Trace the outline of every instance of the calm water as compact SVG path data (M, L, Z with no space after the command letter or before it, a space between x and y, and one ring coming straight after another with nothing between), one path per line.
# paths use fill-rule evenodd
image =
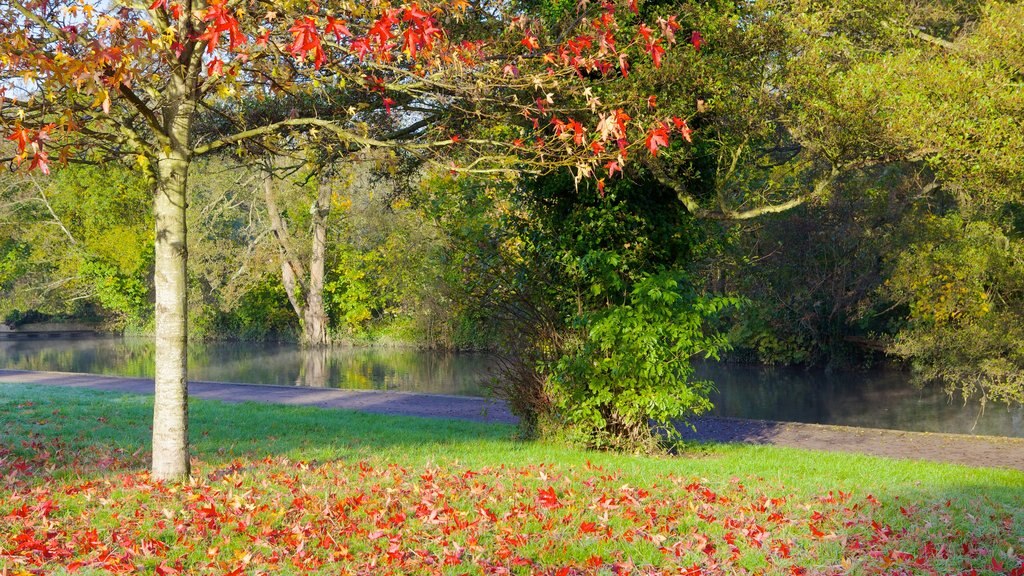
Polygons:
M810 370L726 364L700 364L697 368L698 377L713 381L718 391L711 397L715 405L713 414L721 416L932 432L1024 437L1024 407L1007 408L990 404L983 410L978 402L964 403L961 397L950 398L943 390L933 387L919 388L910 384L908 374L895 370L882 370L826 373L822 370Z
M926 431L1024 437L1024 408L987 407L983 414L978 404L949 399L940 389L919 389L909 384L907 374L890 370L827 374L822 371L699 363L697 376L715 382L714 414L722 416ZM491 377L492 360L484 354L456 354L404 349L362 349L340 348L317 352L301 351L292 344L208 343L190 348L190 377L195 380L358 389L370 389L474 396L487 395L486 384ZM153 343L145 339L108 338L28 342L0 341L0 368L61 371L143 377L153 376Z
M455 395L485 395L484 386L490 376L487 356L480 354L451 354L396 348L338 348L316 351L304 351L290 344L218 342L191 345L189 349L189 376L190 380L355 389L367 389ZM131 338L101 338L42 341L0 341L0 368L59 371L138 377L152 377L154 372L152 340Z

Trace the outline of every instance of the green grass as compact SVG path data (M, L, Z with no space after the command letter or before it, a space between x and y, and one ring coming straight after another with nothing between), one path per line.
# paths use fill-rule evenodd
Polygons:
M828 573L892 571L1010 573L1024 548L1024 473L762 446L719 445L698 447L678 457L644 457L582 451L514 440L512 427L286 406L190 401L194 482L179 488L150 482L146 474L152 397L25 385L0 385L0 516L8 519L0 531L0 566L114 571L129 565L145 571L223 573L239 567L245 573L373 571L479 573L505 568L526 573L608 573L630 567L656 572L698 568L705 573ZM299 544L281 531L299 534L309 557L294 559ZM81 543L95 529L107 550ZM360 493L368 503L337 511ZM387 550L399 544L404 552L396 561ZM556 501L545 500L540 490L553 489ZM601 494L614 495L615 505L600 502ZM56 512L39 506L48 499L56 503ZM51 532L52 550L39 543ZM250 519L245 526L231 524L240 516ZM516 541L505 529L529 536ZM112 543L118 537L137 544Z

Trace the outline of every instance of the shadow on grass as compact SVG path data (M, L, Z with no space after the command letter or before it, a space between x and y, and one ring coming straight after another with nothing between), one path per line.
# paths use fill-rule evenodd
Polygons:
M194 459L213 465L239 458L263 458L269 456L326 460L380 456L454 456L487 450L492 443L512 440L513 426L435 418L431 419L340 410L325 410L312 406L285 406L253 402L231 403L194 399L190 400L190 442ZM153 400L150 395L50 386L3 384L0 399L0 457L5 450L17 457L38 460L37 465L55 475L100 473L115 469L146 468L149 456Z

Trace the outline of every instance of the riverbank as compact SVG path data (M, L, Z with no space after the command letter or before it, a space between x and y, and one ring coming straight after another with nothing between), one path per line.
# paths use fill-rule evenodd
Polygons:
M684 438L697 442L740 443L863 454L901 459L954 463L982 467L1006 468L1024 471L1024 440L1014 438L909 432L882 429L723 418L700 418L695 421L696 430L683 429ZM251 402L357 410L370 413L464 420L488 423L513 424L517 421L503 402L473 397L374 391L358 391L208 382L190 382L190 393L193 397L230 402ZM18 383L112 391L137 394L153 394L153 381L148 379L47 372L0 370L0 383Z

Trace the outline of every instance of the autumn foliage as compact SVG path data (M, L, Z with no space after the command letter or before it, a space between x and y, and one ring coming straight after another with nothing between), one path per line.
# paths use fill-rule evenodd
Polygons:
M225 435L238 431L237 422L208 428L218 415L238 410L210 403L199 406L199 427L213 441L197 462L193 481L178 485L154 481L144 469L146 453L131 440L119 447L69 433L85 417L90 432L139 439L144 425L120 426L103 415L117 410L138 423L142 401L103 396L90 407L62 406L61 401L27 402L24 388L0 407L0 570L8 574L56 573L257 574L298 573L351 574L525 573L565 576L587 574L998 574L1022 576L1020 510L954 496L902 497L868 487L828 488L837 480L814 479L822 488L793 487L753 475L735 478L667 472L640 478L624 469L638 462L559 464L525 462L511 449L498 465L457 459L460 442L405 446L405 457L372 455L373 449L320 449L318 458L286 457L267 450L267 441L252 439L256 452L223 456ZM263 408L259 419L280 419L297 437L338 418L327 412L302 421L283 408ZM887 465L875 462L882 475Z
M399 127L427 117L436 138L416 145L422 150L445 148L459 141L476 148L464 156L474 168L503 156L527 163L533 170L568 166L587 177L600 167L612 177L634 148L656 155L674 133L690 140L686 119L658 117L655 106L633 106L628 102L601 102L602 87L627 78L635 65L661 66L683 25L672 15L649 25L638 20L636 3L581 4L578 27L565 39L550 37L539 22L522 15L507 15L503 27L470 26L469 21L482 19L483 9L467 2L386 4L309 4L294 10L263 2L244 4L222 0L198 4L173 0L156 0L147 7L36 1L14 2L0 14L0 44L8 48L0 67L4 136L14 144L14 162L47 171L52 157L62 161L138 156L145 165L157 158L168 119L162 90L174 75L195 82L192 98L233 122L237 131L212 142L198 143L192 153L204 153L257 135L244 133L255 128L260 136L304 126L325 128L339 140L360 146L384 145L382 141L354 137L353 127L362 120L355 110L330 120L293 118L270 126L252 126L235 114L239 98L266 99L336 89L362 92L368 104L405 115L393 121ZM514 126L512 137L467 138L454 132L459 116L476 115L490 123ZM704 39L693 31L689 49L700 50Z

